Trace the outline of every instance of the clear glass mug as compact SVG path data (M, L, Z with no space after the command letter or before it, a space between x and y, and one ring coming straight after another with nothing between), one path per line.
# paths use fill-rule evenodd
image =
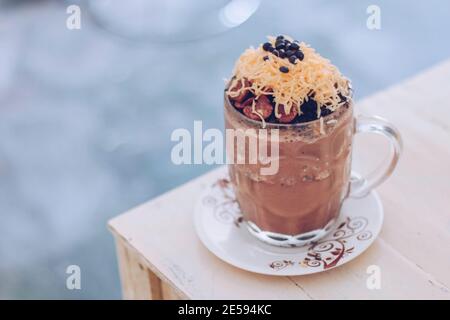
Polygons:
M282 124L266 123L267 134L260 135L258 130L262 128L262 123L248 118L234 108L225 93L224 113L226 129L255 129L258 144L266 143L269 158L274 162L274 156L271 152L270 143L278 143L277 170L273 175L261 174L261 169L268 163L238 163L237 158L241 151L247 159L252 145L248 144L239 151L236 136L233 144L227 143L227 155L231 161L229 168L230 179L245 222L250 232L260 240L273 245L287 247L302 246L317 240L326 235L338 218L343 201L348 197L364 197L374 188L386 180L396 167L402 148L402 141L398 130L385 120L378 117L353 116L353 102L350 101L331 114L315 121L295 124ZM373 133L380 134L389 139L391 147L390 160L365 177L352 177L351 165L353 136L358 133ZM270 135L271 129L277 129L278 135Z

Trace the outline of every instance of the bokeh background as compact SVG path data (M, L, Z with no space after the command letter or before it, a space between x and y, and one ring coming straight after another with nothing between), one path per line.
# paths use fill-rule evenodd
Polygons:
M357 100L394 84L450 56L450 42L445 40L450 28L450 2L438 0L424 1L392 0L265 0L235 0L227 12L236 18L228 21L218 19L217 12L231 1L210 0L124 1L127 10L109 11L112 0L94 4L84 1L11 1L0 1L0 298L81 298L85 299L121 298L113 240L106 228L107 220L210 169L202 165L176 166L170 162L171 132L180 127L191 129L195 120L202 119L205 127L222 128L222 101L223 79L229 76L235 60L248 45L258 45L269 34L289 34L310 44L339 67L353 82ZM80 265L82 273L82 290L66 290L66 267L72 264ZM66 28L67 6L77 4L81 9L81 30L70 30ZM366 8L373 3L381 8L381 30L368 30Z

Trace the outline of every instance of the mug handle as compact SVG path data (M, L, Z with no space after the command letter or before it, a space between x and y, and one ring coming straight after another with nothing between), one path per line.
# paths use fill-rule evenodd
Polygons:
M389 161L385 162L372 172L365 177L363 177L352 175L350 186L349 196L355 198L361 198L365 196L373 189L385 181L393 172L398 162L403 147L403 143L399 132L393 125L383 118L376 116L364 116L360 115L355 118L355 134L362 133L372 133L379 134L389 139L391 147Z

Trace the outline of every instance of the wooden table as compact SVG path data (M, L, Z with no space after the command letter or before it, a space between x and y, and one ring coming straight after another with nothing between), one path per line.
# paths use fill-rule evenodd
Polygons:
M404 140L404 152L398 168L392 177L378 189L385 208L385 219L382 232L373 245L358 258L341 267L323 273L306 276L290 277L277 277L260 275L241 270L223 262L205 248L195 234L192 218L194 204L199 193L214 180L217 169L111 220L108 225L115 237L124 298L131 299L369 299L410 299L423 298L450 299L450 60L400 84L365 99L357 103L358 112L383 116L395 124L401 132ZM369 290L366 285L368 276L367 267L371 265L378 265L381 271L381 290ZM378 153L376 143L365 143L357 146L362 153Z

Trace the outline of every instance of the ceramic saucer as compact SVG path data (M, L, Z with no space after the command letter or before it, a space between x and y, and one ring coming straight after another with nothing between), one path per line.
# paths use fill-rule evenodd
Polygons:
M195 208L194 219L196 231L203 244L214 254L224 261L239 268L261 274L285 276L303 275L326 271L344 264L352 260L365 251L375 240L381 229L383 218L383 209L381 201L376 193L372 192L364 198L356 199L349 199L344 202L339 219L331 229L327 236L315 243L303 247L293 248L284 248L268 245L257 239L249 233L241 214L225 170L222 175L202 193Z

